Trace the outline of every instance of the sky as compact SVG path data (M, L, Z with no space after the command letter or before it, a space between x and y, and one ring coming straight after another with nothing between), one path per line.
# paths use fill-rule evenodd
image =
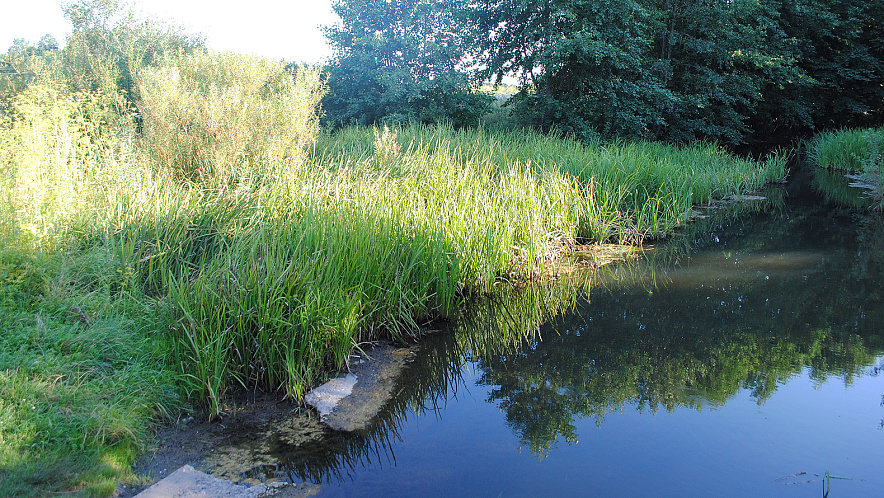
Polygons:
M319 63L332 55L319 26L333 24L340 20L331 9L331 0L250 0L246 2L220 2L216 0L130 0L126 3L141 17L163 20L184 28L188 34L203 34L210 49L252 54L294 62ZM67 33L71 31L70 23L63 16L60 0L24 0L6 3L0 23L0 53L5 53L17 37L34 44L45 34L53 34L62 46Z

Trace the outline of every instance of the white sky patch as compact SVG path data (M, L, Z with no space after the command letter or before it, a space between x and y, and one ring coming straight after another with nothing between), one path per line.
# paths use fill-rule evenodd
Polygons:
M341 21L331 9L331 0L292 0L284 1L256 0L232 3L202 0L134 0L127 3L139 16L163 20L185 28L187 33L204 35L208 48L220 51L231 51L296 62L319 63L331 56L331 51L319 26L332 24ZM3 7L3 15L0 19L0 53L5 53L15 38L22 38L34 44L45 34L53 34L61 45L72 28L63 15L60 0L22 0Z

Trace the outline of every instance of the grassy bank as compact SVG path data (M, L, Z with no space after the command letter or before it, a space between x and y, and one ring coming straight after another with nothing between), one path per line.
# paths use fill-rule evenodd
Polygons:
M876 129L846 129L822 133L813 138L808 144L808 156L812 163L821 168L847 173L851 182L850 186L865 189L873 207L879 210L884 209L884 150L884 128Z
M77 494L108 496L150 438L151 427L178 414L183 405L173 373L162 361L165 347L148 319L153 314L150 303L135 300L111 291L114 275L105 268L116 267L115 256L98 247L82 250L74 249L42 254L7 245L0 249L0 443L0 496L44 496L76 490Z
M651 143L581 144L565 137L416 125L392 129L348 128L331 135L318 130L317 106L323 90L316 72L303 68L293 73L275 63L233 55L200 53L168 60L138 77L138 123L119 113L112 97L36 84L20 95L0 134L3 145L0 278L3 314L0 493L42 494L73 490L107 494L143 441L151 422L176 413L184 403L205 407L212 417L223 413L225 396L235 389L263 389L298 398L327 373L343 367L357 344L383 336L411 337L430 319L454 317L469 297L493 292L496 286L547 278L562 253L577 243L610 242L636 244L668 234L688 221L691 206L748 192L784 175L785 157L774 156L760 163L736 158L709 144L680 148ZM43 471L70 468L62 477Z
M351 129L319 140L312 158L288 168L272 181L240 183L226 189L182 188L159 179L131 190L138 193L118 198L117 215L101 222L103 243L114 246L140 292L165 299L173 318L169 340L187 368L181 370L193 398L207 400L215 414L226 391L234 385L284 391L299 398L321 372L343 367L353 346L381 335L416 336L422 321L453 316L464 298L474 293L488 293L500 282L527 281L546 274L562 251L576 243L608 242L635 243L670 232L685 221L691 204L757 187L784 174L777 159L762 167L732 158L709 146L683 151L649 143L589 148L565 139L532 134L493 136L486 133L417 126L398 130Z

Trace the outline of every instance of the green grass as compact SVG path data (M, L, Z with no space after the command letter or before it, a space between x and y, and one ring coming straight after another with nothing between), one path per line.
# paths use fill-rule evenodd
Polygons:
M751 190L783 175L783 158L775 156L763 165L737 159L710 145L682 149L650 143L585 146L568 139L528 132L507 134L412 126L394 130L346 129L334 136L321 136L307 161L294 161L268 181L266 175L237 174L236 180L210 184L183 182L175 175L163 176L170 166L151 167L158 174L119 162L110 185L105 171L74 184L100 185L105 197L85 196L96 204L79 208L90 215L73 236L85 244L98 244L114 255L118 273L127 276L119 288L162 301L169 318L167 338L191 399L205 401L214 415L229 388L240 386L282 391L297 399L327 371L342 368L353 346L381 335L417 336L420 321L451 316L466 296L489 292L497 282L527 281L551 268L563 249L576 243L613 242L637 244L666 234L686 222L691 205Z
M814 137L808 144L808 155L812 162L821 168L859 172L879 172L884 163L881 156L884 143L884 128L877 129L845 129L821 133Z
M582 144L564 137L521 131L456 130L445 126L409 126L391 129L348 128L329 136L316 128L316 106L323 93L315 70L286 76L281 66L254 59L200 54L168 60L140 77L143 125L140 134L122 119L103 119L113 109L101 95L66 92L36 84L15 103L16 120L0 126L0 141L7 152L0 160L0 223L4 227L0 265L0 303L3 307L2 407L1 494L68 492L108 494L147 437L151 423L176 413L185 402L204 407L211 417L223 413L226 396L236 389L260 389L299 398L327 374L343 367L354 347L382 336L415 338L428 320L456 316L463 303L507 285L547 279L571 246L599 242L634 244L667 235L689 221L691 206L746 193L783 176L786 158L778 154L758 163L737 158L710 144L679 148L650 143ZM229 87L199 85L202 73L219 74ZM59 480L45 470L69 469Z
M845 129L817 134L807 145L809 160L819 168L850 173L854 184L862 187L869 202L860 202L879 210L884 209L884 140L884 127L875 129ZM825 192L831 192L832 198L839 199L857 196L844 193L845 187L829 181L823 185ZM849 204L857 204L856 199Z
M527 132L513 135L413 126L393 130L347 129L333 136L321 136L307 162L293 165L277 180L224 191L156 183L131 186L118 195L113 216L102 221L102 233L142 292L165 300L171 320L168 336L192 399L206 401L212 413L219 413L224 396L232 388L243 387L280 390L297 399L326 372L343 367L352 348L379 335L418 336L422 321L453 316L465 298L492 292L499 282L526 282L551 271L562 251L573 244L611 241L634 244L667 234L685 222L692 204L745 192L783 175L780 156L762 165L736 159L709 145L683 150L650 143L587 147L570 140Z
M0 496L42 496L58 493L106 496L112 492L150 436L152 427L180 411L182 405L172 370L163 365L161 348L144 317L152 314L149 305L111 291L103 277L111 256L98 249L37 255L6 247L0 251L0 410Z

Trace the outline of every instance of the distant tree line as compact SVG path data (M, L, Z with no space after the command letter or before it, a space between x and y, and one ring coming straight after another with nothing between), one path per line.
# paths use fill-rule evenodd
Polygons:
M628 138L683 142L711 139L727 145L776 141L834 128L884 126L884 0L334 0L333 6L343 23L325 29L336 54L325 68L329 92L323 102L326 126L399 122L448 122L456 126L474 125L489 111L493 98L475 89L483 82L518 81L521 89L507 104L509 124L561 130L583 140ZM63 6L73 30L63 48L49 35L33 45L18 39L0 58L0 114L14 95L33 81L63 82L70 90L99 91L128 107L138 100L135 76L144 67L157 64L164 55L186 53L202 47L202 39L162 23L137 19L117 0L80 0Z
M519 80L522 89L509 104L516 123L547 129L554 128L581 138L630 138L685 142L704 138L734 145L754 141L770 141L838 127L873 126L884 124L884 0L396 0L335 0L333 7L344 22L325 31L336 52L328 67L329 93L324 103L327 122L335 125L408 120L449 121L456 125L474 124L488 109L490 98L473 90L482 81L500 82L505 75Z

